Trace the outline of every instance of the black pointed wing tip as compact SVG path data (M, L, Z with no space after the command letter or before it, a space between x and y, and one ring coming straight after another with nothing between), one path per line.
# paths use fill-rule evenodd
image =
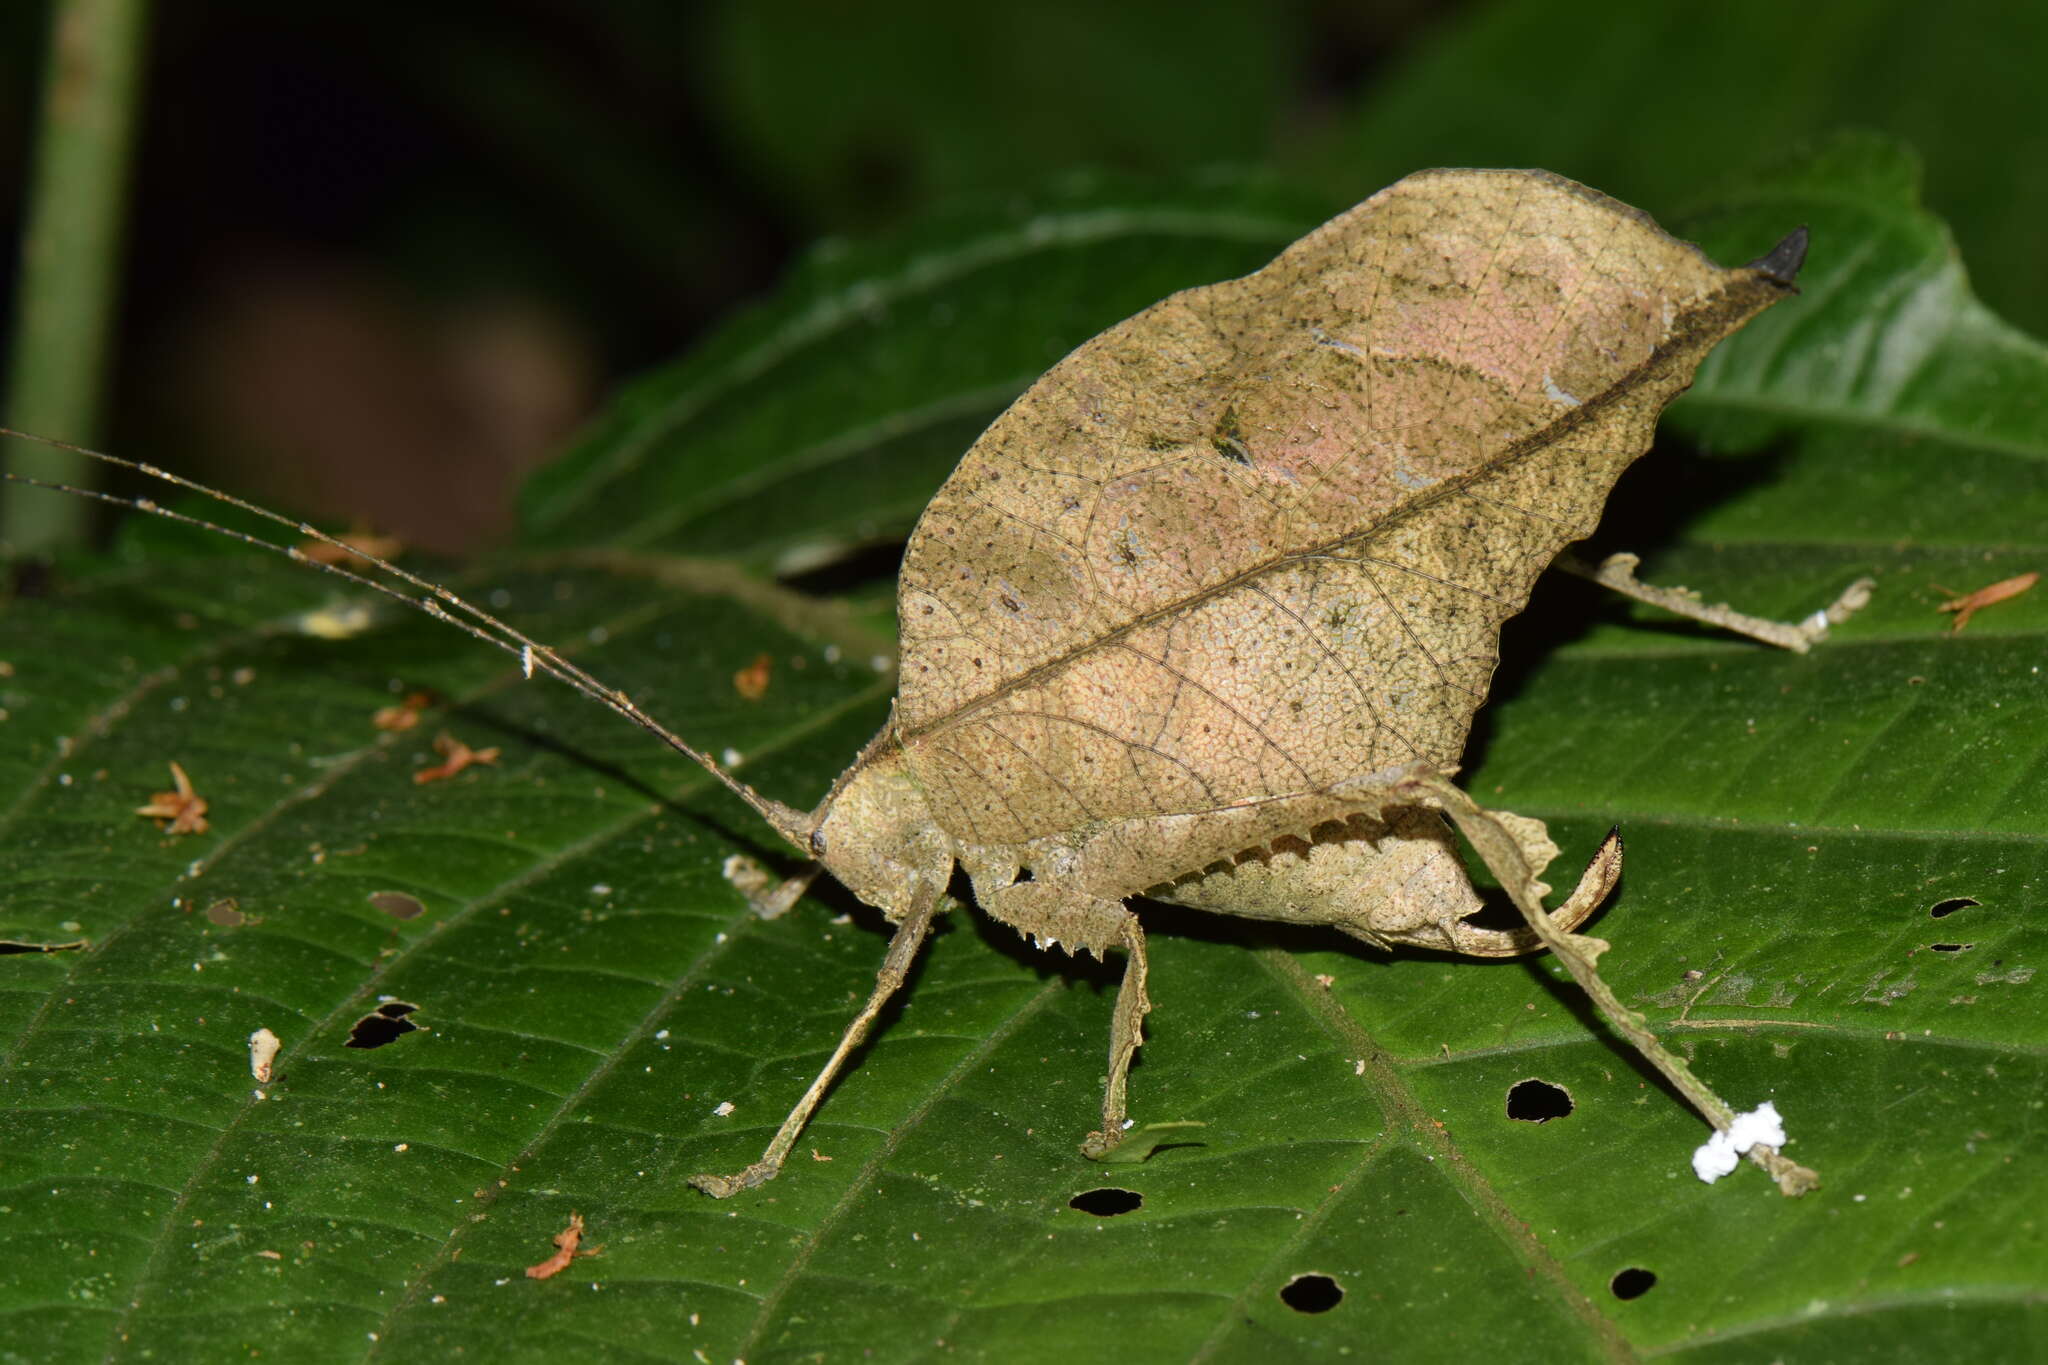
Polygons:
M1750 268L1781 284L1791 286L1803 263L1808 249L1809 235L1807 227L1801 226L1786 236L1767 254L1750 263Z

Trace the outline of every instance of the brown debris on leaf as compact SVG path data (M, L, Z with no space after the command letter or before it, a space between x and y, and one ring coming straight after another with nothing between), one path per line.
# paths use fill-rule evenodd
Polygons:
M209 806L207 800L197 794L187 774L177 762L171 761L169 766L174 782L174 789L152 794L149 804L135 809L136 815L158 820L160 830L173 835L204 833L210 828L205 816Z
M409 893L398 891L380 891L369 894L368 901L373 907L392 918L402 921L409 921L424 915L426 908L424 903Z
M1935 585L1938 590L1948 594L1949 600L1939 605L1937 609L1956 614L1950 629L1951 634L1960 633L1976 612L1986 607L2020 595L2032 589L2038 582L2041 576L2039 572L2029 572L2011 577L1967 593L1960 593Z
M451 779L472 765L495 765L502 751L496 746L480 750L474 749L444 732L433 740L433 748L444 757L444 763L414 771L413 780L417 785Z
M764 696L771 682L773 662L770 654L762 651L749 664L735 673L733 679L734 688L743 699L749 701L758 701Z
M529 1278L539 1280L548 1279L568 1268L574 1259L599 1255L603 1249L601 1245L579 1249L586 1222L580 1214L572 1211L568 1226L552 1238L557 1250L543 1261L527 1267L524 1274Z
M773 920L786 913L801 897L815 879L820 869L814 864L790 878L778 878L772 871L750 856L738 853L728 856L722 866L723 878L743 895L752 909L764 920Z
M379 709L373 713L372 722L377 729L389 732L401 732L412 729L418 724L422 714L434 701L432 694L425 691L416 691L409 694L399 702Z
M248 1036L250 1074L260 1083L269 1084L274 1078L274 1062L281 1048L281 1040L271 1029L264 1027L256 1030Z

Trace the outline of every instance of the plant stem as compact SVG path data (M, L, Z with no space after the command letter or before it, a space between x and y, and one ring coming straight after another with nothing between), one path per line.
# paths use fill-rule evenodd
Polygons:
M106 376L109 323L122 254L124 211L148 0L53 0L41 110L7 389L11 426L91 444ZM81 500L16 488L0 512L0 540L22 552L45 551L83 542L89 506ZM20 473L61 483L82 483L81 458L71 453L17 442L8 454L9 466Z

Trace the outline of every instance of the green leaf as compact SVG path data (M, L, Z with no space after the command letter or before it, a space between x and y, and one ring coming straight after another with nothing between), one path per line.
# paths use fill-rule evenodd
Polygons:
M1618 822L1629 844L1623 891L1592 927L1613 944L1602 971L1735 1104L1774 1100L1822 1190L1788 1202L1748 1167L1709 1188L1686 1165L1707 1130L1603 1030L1552 962L1369 954L1330 937L1150 906L1154 1011L1131 1094L1139 1122L1201 1121L1139 1166L1093 1166L1076 1149L1096 1115L1115 970L1036 953L969 911L953 915L776 1183L715 1203L682 1182L750 1162L838 1036L882 956L879 920L830 885L765 923L719 873L729 854L784 858L742 805L608 715L428 621L395 614L340 642L307 633L327 586L288 565L173 556L90 574L0 619L8 887L0 938L89 949L0 955L0 1337L21 1357L297 1359L1051 1358L1110 1346L1127 1360L1464 1359L1511 1344L1516 1359L2020 1358L2041 1330L2042 893L2048 713L2039 674L2048 595L2000 603L1951 639L1932 582L1965 590L2041 563L2042 351L1978 309L1895 152L1861 143L1759 182L1701 226L1724 259L1754 255L1802 219L1815 233L1806 291L1732 343L1611 509L1604 535L1652 554L1648 574L1782 614L1804 613L1864 571L1880 578L1873 606L1804 658L1729 642L1557 583L1510 629L1508 661L1467 759L1481 801L1545 818L1575 858ZM886 714L888 650L834 608L657 552L659 460L634 443L636 398L540 504L616 455L627 553L530 552L458 583L602 675L782 800L812 802ZM790 367L732 362L802 312L803 282L677 383L735 395L722 461L672 478L737 482L797 444L741 420L790 392L775 421L801 424L854 346ZM973 272L936 282L874 333L921 362L1017 343L988 311L933 334ZM849 479L814 528L901 524L915 481ZM210 803L206 834L170 837L136 814L178 760ZM446 783L412 783L440 729L501 756ZM373 1049L347 1047L352 1026L390 996L420 1028ZM1510 1091L1531 1078L1567 1092L1571 1112L1539 1124L1510 1116ZM415 687L447 699L416 731L377 731L372 713ZM531 1280L574 1211L601 1253ZM285 1040L273 1083L249 1076L246 1037L265 1026ZM765 651L774 665L765 697L744 701L731 676ZM1082 242L1051 281L1100 279ZM426 913L399 921L368 897L408 893ZM1656 1278L1631 1299L1611 1287L1631 1268Z
M776 298L739 318L678 362L633 384L566 457L530 480L521 504L528 539L547 545L609 544L731 557L786 573L814 569L865 545L901 542L929 497L980 430L1032 380L1086 338L1175 290L1254 270L1319 218L1304 197L1231 177L1208 177L1166 188L1078 181L1031 204L968 208L876 245L830 243L813 251Z

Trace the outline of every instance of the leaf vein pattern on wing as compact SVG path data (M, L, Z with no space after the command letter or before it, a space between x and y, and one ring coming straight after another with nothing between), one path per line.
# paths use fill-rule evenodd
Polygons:
M1016 710L1004 715L1070 726L1101 735L1129 751L1150 753L1186 771L1191 779L1203 788L1206 795L1213 801L1219 800L1199 772L1167 750L1128 739L1096 723L1072 716L1042 711ZM1071 797L1072 793L1064 783L1057 783L1060 790ZM992 721L980 721L983 726L992 726ZM1003 735L1010 744L1016 742Z
M1242 710L1197 679L1159 657L1155 657L1125 641L1117 641L1116 648L1150 664L1174 679L1179 687L1189 688L1204 695L1240 722L1263 743L1288 762L1306 779L1307 771L1285 747ZM1160 757L1171 757L1160 750Z

